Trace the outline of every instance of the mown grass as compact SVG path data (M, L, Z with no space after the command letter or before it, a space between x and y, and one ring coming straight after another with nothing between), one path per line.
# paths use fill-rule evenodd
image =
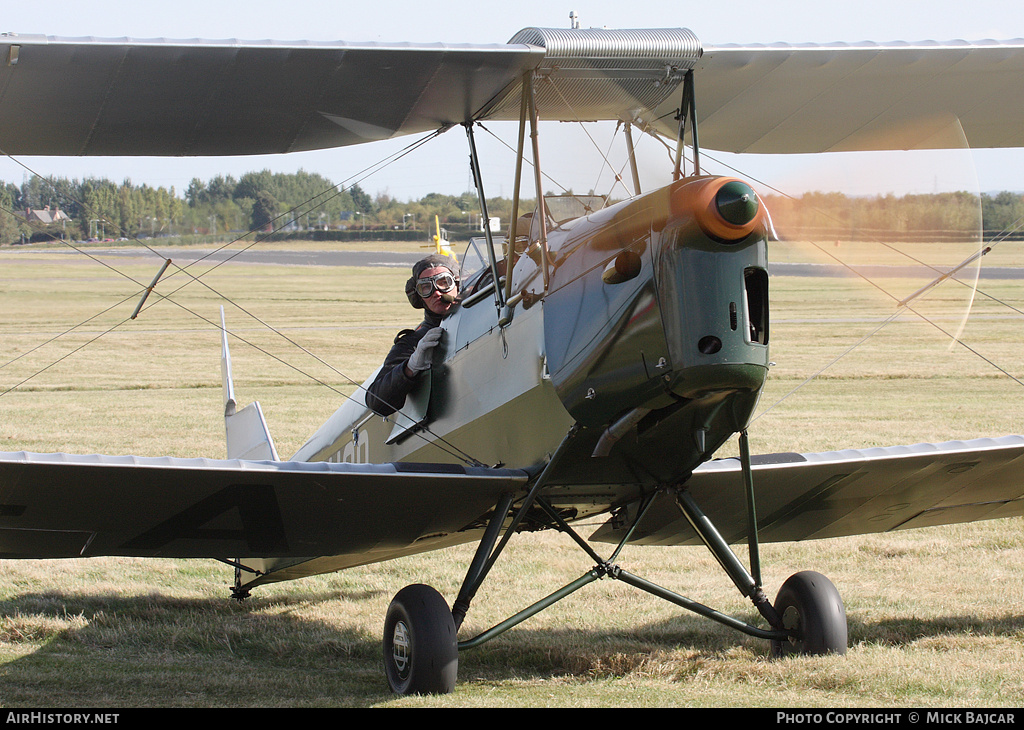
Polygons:
M472 551L464 547L259 589L243 604L228 599L231 570L214 562L122 559L0 562L0 704L6 707L599 706L759 706L763 707L1020 706L1024 701L1024 527L1020 519L763 548L764 581L770 594L794 571L813 568L831 577L843 595L850 621L850 649L846 657L769 659L766 645L607 580L594 584L490 643L460 655L460 684L450 697L397 698L389 694L381 672L380 633L388 601L406 583L425 582L454 597ZM223 456L220 379L217 307L229 298L228 325L244 338L231 344L239 398L261 401L282 455L290 454L381 359L396 331L416 319L400 296L405 270L234 265L209 274L209 289L192 284L131 321L139 290L120 271L147 285L159 263L111 262L118 272L69 254L0 250L0 392L0 425L0 450ZM772 278L772 374L750 434L755 451L804 451L1021 433L1022 386L962 346L949 350L941 332L913 317L902 317L836 361L890 312L892 303L845 280ZM481 631L590 569L588 558L559 535L528 535L514 541L474 603L462 636ZM756 621L753 611L702 548L629 548L619 561L630 570L732 615ZM963 342L1022 379L1021 318L995 300L1022 307L1021 287L1010 281L984 284L992 298L976 298ZM929 302L932 315L959 323L965 305L961 294ZM63 334L122 299L118 308ZM817 379L806 379L835 360Z

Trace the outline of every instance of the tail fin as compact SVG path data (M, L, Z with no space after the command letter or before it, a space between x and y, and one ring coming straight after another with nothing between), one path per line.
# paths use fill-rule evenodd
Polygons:
M279 461L278 455L259 404L255 402L237 411L231 372L231 362L223 306L221 308L222 350L221 366L224 397L224 411L228 459L257 460L266 460Z

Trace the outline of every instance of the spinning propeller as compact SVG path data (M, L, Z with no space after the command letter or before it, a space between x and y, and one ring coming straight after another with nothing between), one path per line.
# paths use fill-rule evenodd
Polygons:
M761 416L780 407L796 391L816 380L837 380L856 408L836 407L836 417L891 419L884 396L876 390L878 379L906 382L924 397L935 387L935 398L949 397L947 376L976 365L976 360L957 344L968 326L984 252L980 195L972 155L955 120L940 128L934 124L922 125L916 134L906 131L901 144L921 147L934 143L938 134L949 149L914 149L892 152L847 152L781 159L774 179L753 181L770 213L778 240L768 244L772 280L772 360L777 362L760 409Z

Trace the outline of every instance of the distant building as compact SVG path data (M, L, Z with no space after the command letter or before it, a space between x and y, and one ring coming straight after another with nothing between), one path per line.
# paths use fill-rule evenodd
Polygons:
M25 209L25 220L30 223L38 223L43 225L47 225L72 220L59 207L51 210L49 204L41 209Z

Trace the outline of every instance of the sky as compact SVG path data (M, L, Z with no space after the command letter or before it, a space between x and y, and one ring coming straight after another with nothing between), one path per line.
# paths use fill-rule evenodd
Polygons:
M37 0L4 8L0 16L0 32L77 37L187 38L260 40L373 41L504 43L523 27L569 27L570 10L578 14L582 27L634 28L689 27L704 44L790 42L964 40L1024 38L1024 4L1018 0L975 0L967 6L945 0L860 0L856 3L815 0L733 0L727 3L686 0L646 0L641 4L617 0L516 0L449 0L443 4L393 0L385 6L350 0L297 0L287 3L258 0L177 0L171 3L142 3L137 0ZM317 172L336 183L358 181L371 195L382 192L401 200L417 199L430 192L457 194L470 189L465 133L455 129L415 155L366 178L359 172L410 142L410 138L343 149L283 155L222 158L0 158L0 180L21 184L30 169L41 174L72 178L99 177L171 188L182 194L193 177L206 181L219 174L238 176L256 170ZM978 150L970 156L980 191L1024 190L1024 150ZM487 195L511 196L513 158L498 144L478 139L486 171L501 161L503 172L484 181ZM558 183L579 191L602 184L590 172ZM769 161L755 155L752 174L756 176Z

